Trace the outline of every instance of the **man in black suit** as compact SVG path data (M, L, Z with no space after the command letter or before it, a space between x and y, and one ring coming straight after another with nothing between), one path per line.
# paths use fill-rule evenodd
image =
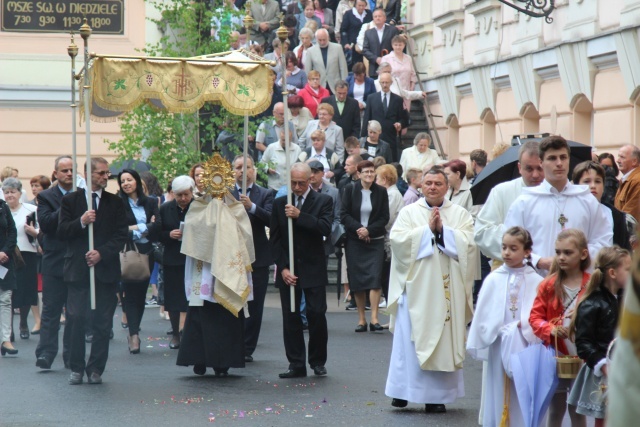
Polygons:
M389 144L392 152L393 162L398 162L400 157L398 139L398 135L402 129L408 127L409 121L408 111L404 109L403 100L401 97L391 92L392 77L390 73L382 73L379 78L381 90L382 91L368 95L363 121L365 125L371 120L376 120L381 124L382 130L381 139ZM362 137L366 137L368 131L367 126L362 126Z
M263 314L264 303L268 286L269 268L273 261L271 251L265 229L270 223L273 201L273 192L256 184L255 179L256 174L252 157L247 158L247 195L241 195L243 175L244 156L240 155L234 159L233 165L236 181L236 185L233 191L233 196L244 204L251 223L255 253L255 261L252 265L253 300L248 302L249 317L244 319L245 362L252 362L254 352L258 342Z
M372 12L366 8L367 6L367 0L356 0L353 9L347 10L344 14L340 29L341 39L340 41L346 51L350 50L352 56L348 71L351 71L352 65L359 62L363 62L363 55L356 50L357 38L363 25L372 21Z
M334 108L334 114L332 119L343 131L343 135L344 139L353 136L359 137L361 128L360 123L360 112L359 103L353 98L347 96L348 90L348 85L345 81L341 80L335 83L335 94L331 96L322 99L322 103L328 103Z
M369 76L376 79L378 66L381 62L381 58L392 51L391 41L395 36L400 34L398 29L394 26L386 24L386 14L383 8L379 7L373 11L373 19L374 27L366 31L364 35L363 48L362 54L369 60Z
M55 161L54 175L57 182L50 188L39 193L37 197L37 216L42 236L41 246L43 251L41 264L43 309L41 317L40 339L35 352L36 356L36 366L42 369L50 369L53 362L58 353L58 335L62 310L67 298L67 288L63 278L64 254L65 244L57 238L57 234L59 213L62 197L73 189L73 167L72 158L68 156L60 156ZM63 351L62 356L65 367L69 367L69 350L70 328L66 327L63 333Z
M293 205L286 204L286 196L277 198L274 202L270 231L270 239L277 268L276 285L279 289L283 318L283 336L289 367L286 372L279 374L280 378L290 378L305 377L307 373L305 361L305 342L301 317L299 308L303 291L306 299L306 313L309 330L309 345L308 356L309 364L315 375L326 375L327 346L328 338L326 316L326 287L328 283L327 269L324 253L324 238L330 235L333 218L333 202L330 196L314 192L310 187L311 170L306 163L295 163L291 168L291 186L294 198ZM295 275L290 270L288 229L288 217L293 219L293 239L295 259L294 267ZM291 312L290 289L292 285L295 290L295 311Z
M62 199L59 217L58 237L66 243L63 273L68 290L67 305L67 323L66 328L70 328L70 353L69 364L72 372L69 378L69 384L74 385L81 384L86 371L89 384L102 384L101 376L107 363L109 344L109 335L112 328L113 317L117 303L116 292L121 272L120 268L119 253L127 242L128 232L124 203L121 198L105 191L109 174L109 164L104 158L94 157L91 161L92 196L93 206L89 209L84 188L66 195ZM96 308L92 315L93 338L89 360L85 363L85 324L90 312L89 267L95 267ZM93 222L94 250L88 250L88 226Z

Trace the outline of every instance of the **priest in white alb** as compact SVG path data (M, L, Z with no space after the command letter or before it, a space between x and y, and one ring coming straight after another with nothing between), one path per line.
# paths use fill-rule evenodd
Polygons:
M501 261L501 254L502 240L505 230L504 223L508 210L516 199L521 195L523 188L539 186L544 179L544 173L539 155L539 141L528 141L520 146L518 156L518 167L521 177L499 184L492 189L485 203L476 218L474 226L474 239L480 251L486 256L494 260ZM479 289L475 290L476 296ZM497 267L495 262L493 268Z
M600 248L613 245L613 230L604 208L590 192L589 187L582 185L575 185L569 182L568 178L570 158L570 148L566 140L560 136L548 136L540 142L539 152L545 179L539 186L532 188L525 188L522 193L511 206L504 223L504 227L521 226L530 232L533 240L532 263L540 275L544 277L550 268L555 254L555 242L558 234L565 229L574 228L582 231L587 238L590 256L594 260Z
M385 392L395 407L405 407L409 401L424 404L426 412L446 412L446 405L465 395L462 370L465 357L465 329L472 316L472 289L477 269L477 250L473 238L473 221L471 215L463 208L444 199L449 185L442 169L432 169L423 176L422 189L425 198L402 209L390 233L392 259L388 306L391 316L390 329L394 334L392 351Z

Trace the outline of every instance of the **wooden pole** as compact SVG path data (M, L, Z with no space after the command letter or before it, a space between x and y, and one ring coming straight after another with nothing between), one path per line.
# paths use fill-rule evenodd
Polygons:
M79 30L84 42L84 83L83 88L85 116L86 154L86 182L87 188L85 192L87 201L88 210L93 209L92 204L92 178L91 155L90 122L90 93L91 89L89 77L89 59L88 40L91 34L91 29L88 25L86 17L83 24ZM90 285L90 293L91 309L95 310L96 306L95 283L95 267L91 266L89 269ZM89 251L94 250L93 222L87 225L88 231ZM74 182L76 178L74 175Z

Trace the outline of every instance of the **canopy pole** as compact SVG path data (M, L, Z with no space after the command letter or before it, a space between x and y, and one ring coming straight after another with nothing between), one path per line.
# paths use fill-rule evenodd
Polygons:
M249 125L248 114L245 110L244 119L244 130L243 153L243 165L242 188L242 194L246 196L247 182L247 173L248 151L248 131ZM251 29L255 21L251 14L251 7L250 3L245 4L246 9L246 13L243 19L243 24L246 30L247 40L247 51L251 43Z
M287 98L288 94L286 80L286 61L285 57L287 49L285 43L288 37L288 30L284 25L282 13L280 16L280 26L276 32L281 42L281 56L282 82L282 91L284 110L284 122L286 169L287 204L292 205L291 169L290 148L289 115L288 102ZM289 217L288 222L289 267L291 274L295 276L294 250L293 231L293 219ZM294 286L290 286L290 300L291 312L296 312L295 294L295 290Z
M85 192L88 210L93 209L92 204L92 178L91 155L90 122L90 92L91 88L89 78L89 55L88 40L91 34L92 30L85 17L84 22L80 29L80 33L84 43L84 83L83 88L85 115L86 156L86 182L87 188ZM91 309L96 310L95 279L95 267L91 266L89 269ZM94 244L93 223L89 223L87 227L88 229L88 235L89 251L94 250Z
M74 34L71 30L71 44L67 47L68 54L71 58L71 105L70 105L72 113L71 121L72 129L72 162L73 184L72 191L77 191L77 134L76 111L77 106L76 103L76 84L75 63L75 59L78 53L78 47L75 43L73 38Z

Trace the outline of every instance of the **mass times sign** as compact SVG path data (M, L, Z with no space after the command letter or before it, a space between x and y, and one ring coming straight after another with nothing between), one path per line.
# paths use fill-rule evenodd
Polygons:
M93 33L104 34L124 34L124 0L52 0L48 1L36 0L0 0L2 7L2 31L13 32L64 32L77 31L83 23L83 18L87 17L88 25L92 28Z

